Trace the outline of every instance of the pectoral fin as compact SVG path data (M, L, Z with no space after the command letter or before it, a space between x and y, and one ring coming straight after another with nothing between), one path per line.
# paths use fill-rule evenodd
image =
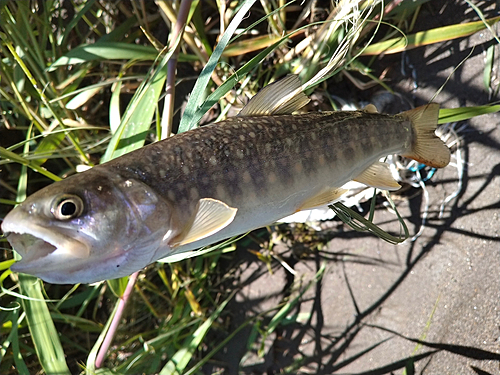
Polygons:
M339 188L328 188L324 189L314 196L306 200L299 208L297 212L304 210L312 209L318 207L323 206L329 203L331 203L339 199L342 195L348 191L347 189Z
M302 85L297 75L288 75L288 76L265 87L256 94L238 114L239 117L248 116L261 116L270 115L291 114L306 105L310 100L302 91Z
M218 232L229 225L233 220L236 214L237 210L218 200L207 198L202 198L198 203L196 211L191 220L181 233L171 240L170 247L176 247L188 244L208 237L213 234Z
M397 190L401 187L398 182L394 179L392 175L389 167L387 164L380 162L375 162L353 180L372 187L378 188L384 190Z

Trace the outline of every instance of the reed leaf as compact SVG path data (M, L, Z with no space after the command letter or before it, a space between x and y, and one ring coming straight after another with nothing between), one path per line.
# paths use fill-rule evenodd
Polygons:
M500 111L500 104L492 105L477 106L471 107L465 107L445 109L440 109L439 113L439 117L438 124L443 124L447 123L467 120L481 115L498 112Z
M391 54L409 50L415 48L440 42L447 41L471 35L486 28L486 25L492 25L500 20L500 16L483 21L478 21L461 24L442 27L420 32L406 36L372 44L364 49L361 55L370 55Z

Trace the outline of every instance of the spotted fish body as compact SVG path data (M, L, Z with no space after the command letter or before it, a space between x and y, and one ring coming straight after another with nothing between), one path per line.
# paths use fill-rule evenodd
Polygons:
M235 117L222 122L178 135L170 139L147 146L140 150L96 168L106 168L106 173L114 173L124 179L140 180L174 205L181 220L187 220L192 215L199 198L213 198L239 210L231 224L209 240L208 243L266 225L297 211L308 197L328 187L339 187L351 180L382 156L407 150L412 139L411 123L407 119L357 111L353 112L335 112L259 117ZM190 247L197 248L205 242Z
M398 153L441 168L449 163L449 150L434 134L439 106L433 104L394 116L379 114L371 106L364 111L311 113L296 115L287 114L307 103L304 94L294 94L290 100L269 99L269 87L284 95L301 85L297 78L292 76L283 82L272 85L261 91L238 116L166 139L54 184L36 193L6 216L1 228L13 246L23 257L22 261L13 266L14 270L36 275L49 282L62 283L92 282L128 275L159 259L191 251L223 239L267 225L298 211L324 205L338 198L343 192L342 185L354 179L372 186L393 190L399 187L385 164L378 162L379 158L389 154ZM283 110L282 102L289 106Z

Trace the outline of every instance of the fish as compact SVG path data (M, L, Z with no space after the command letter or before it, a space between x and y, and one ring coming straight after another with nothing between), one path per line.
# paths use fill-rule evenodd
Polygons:
M310 101L302 91L300 79L294 74L265 87L250 100L237 116L167 138L52 184L34 193L8 213L2 223L1 228L9 242L22 259L11 266L12 271L34 275L49 283L64 284L90 283L127 276L160 259L171 259L184 254L192 256L202 247L273 223L282 218L303 210L324 206L339 199L345 192L343 185L352 180L380 189L395 190L401 187L393 177L387 164L378 160L390 154L399 154L436 168L446 167L450 160L450 149L435 135L440 105L433 103L395 115L380 114L372 104L359 111L310 112L293 115Z

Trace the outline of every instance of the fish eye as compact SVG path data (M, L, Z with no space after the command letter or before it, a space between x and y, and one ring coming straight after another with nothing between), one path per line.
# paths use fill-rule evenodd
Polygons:
M83 211L84 206L83 202L81 198L75 195L65 195L60 197L53 202L51 209L51 211L55 218L59 220L69 220L79 216Z

